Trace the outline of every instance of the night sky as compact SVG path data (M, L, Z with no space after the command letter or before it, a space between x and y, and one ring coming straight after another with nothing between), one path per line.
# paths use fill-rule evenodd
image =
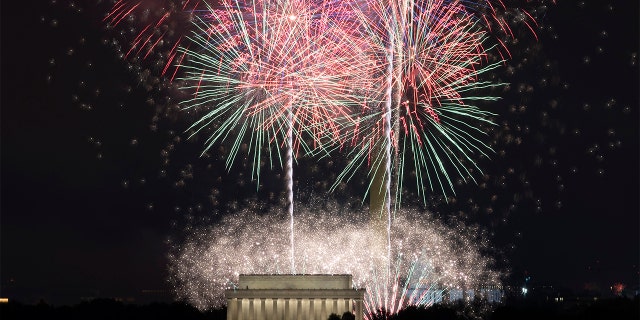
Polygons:
M30 303L42 298L53 303L76 304L81 297L131 297L139 301L171 299L171 286L167 281L167 257L170 243L179 243L185 225L204 217L212 217L210 224L225 213L260 202L266 206L282 206L280 168L264 174L259 192L240 162L227 173L222 155L201 157L202 139L188 139L184 132L194 117L175 109L183 94L158 74L162 69L152 57L141 62L119 57L118 45L126 52L126 36L113 29L107 30L102 20L110 3L99 1L90 3L54 1L2 2L1 129L0 295ZM506 284L520 285L527 275L537 284L608 293L612 284L621 282L629 288L638 288L640 255L639 146L638 1L560 1L540 15L536 41L530 33L513 46L513 59L494 73L495 78L510 83L500 101L482 106L496 113L496 127L491 131L496 154L479 162L486 174L477 184L460 185L448 203L439 195L430 196L428 207L442 220L455 216L480 225L491 234L497 260L511 272ZM325 174L345 161L303 159L298 163L296 189L300 200L310 194L329 199L363 198L357 180L341 194L328 194ZM307 167L317 165L321 173L308 173Z

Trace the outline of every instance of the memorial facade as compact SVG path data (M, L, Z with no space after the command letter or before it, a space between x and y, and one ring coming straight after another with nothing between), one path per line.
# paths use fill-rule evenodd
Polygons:
M363 320L363 302L365 290L352 288L352 275L239 275L238 288L225 291L228 305L227 310L227 320L326 320L332 312L340 316L345 312L352 312L358 320Z

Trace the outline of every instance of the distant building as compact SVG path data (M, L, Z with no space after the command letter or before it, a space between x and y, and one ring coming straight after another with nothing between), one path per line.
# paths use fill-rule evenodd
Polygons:
M363 320L363 309L364 289L352 289L352 275L240 275L238 288L225 291L228 304L227 311L227 320L325 320L333 313L340 315L346 312L351 312L355 315L357 320Z
M505 296L505 292L502 286L488 286L482 288L478 290L479 295L485 299L490 303L500 303L504 300Z
M416 287L408 288L407 293L408 301L407 305L424 305L428 306L433 304L442 303L444 296L444 290L436 287Z
M438 286L430 286L425 288L417 287L408 288L409 305L430 305L440 303L444 301L455 302L465 300L483 299L490 303L499 303L504 300L505 294L503 287L495 285L497 286L487 286L476 289L461 289L451 288L446 290Z

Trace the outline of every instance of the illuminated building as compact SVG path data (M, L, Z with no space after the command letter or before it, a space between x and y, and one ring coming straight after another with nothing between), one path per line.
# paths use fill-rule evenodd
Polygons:
M341 315L346 312L351 312L355 315L357 320L363 320L363 307L364 289L352 289L352 275L240 275L238 287L224 292L228 303L226 320L326 320L331 313Z

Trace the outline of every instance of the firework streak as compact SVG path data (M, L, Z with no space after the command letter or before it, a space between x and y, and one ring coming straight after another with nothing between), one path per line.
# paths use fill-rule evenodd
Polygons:
M135 33L134 39L130 43L124 54L125 58L145 60L153 58L158 65L162 67L161 75L173 80L178 70L177 66L185 56L178 53L178 49L182 42L185 31L190 29L192 16L203 5L201 1L155 0L117 0L103 20L111 27L117 27L129 20L133 20L137 13L143 25ZM130 27L130 30L135 30L135 27Z

